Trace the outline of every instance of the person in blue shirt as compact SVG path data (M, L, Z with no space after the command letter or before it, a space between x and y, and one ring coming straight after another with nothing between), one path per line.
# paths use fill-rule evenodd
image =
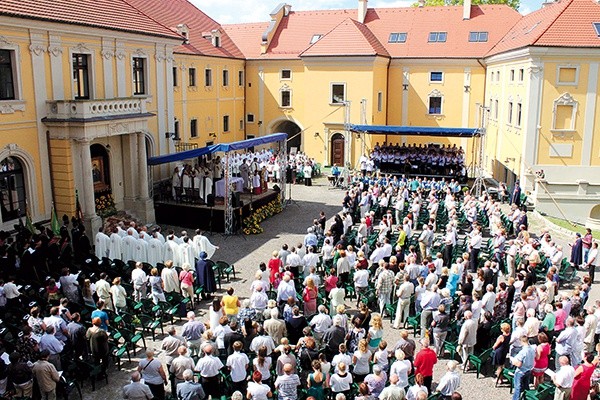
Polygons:
M105 310L104 312L105 303L102 299L97 302L97 309L92 312L91 317L91 321L95 318L100 318L101 322L100 328L106 331L108 331L108 326L110 322L108 316L108 315Z
M527 336L522 336L520 340L522 348L516 356L510 358L511 363L516 367L514 378L514 390L512 400L519 400L523 391L528 390L534 364L535 360L535 351L533 347L529 345Z
M340 171L338 166L336 165L338 164L334 164L331 170L332 175L336 178L340 175Z

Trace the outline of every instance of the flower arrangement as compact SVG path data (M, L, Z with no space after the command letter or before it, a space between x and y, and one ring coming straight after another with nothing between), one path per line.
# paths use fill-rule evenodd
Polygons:
M260 225L261 222L272 216L281 212L282 208L280 195L278 195L276 199L273 200L267 204L257 209L250 215L243 220L244 227L243 230L244 234L248 235L253 234L261 234L264 230Z
M95 203L96 212L101 218L105 218L113 215L117 213L117 210L114 201L114 199L111 193L107 193L100 196L96 198Z

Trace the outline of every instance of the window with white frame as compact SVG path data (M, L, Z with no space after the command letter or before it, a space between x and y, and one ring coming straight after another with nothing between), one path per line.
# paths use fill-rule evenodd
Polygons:
M140 57L133 57L132 63L133 65L133 95L145 95L147 91L146 90L146 71L147 73L146 64L146 58Z
M289 69L282 69L280 72L280 79L283 80L291 80L292 76L292 71Z
M230 128L229 123L229 115L224 115L223 118L223 132L229 132Z
M428 114L433 115L441 115L442 113L442 108L443 96L438 90L434 90L429 94L428 99Z
M407 39L407 33L405 32L392 32L389 37L388 39L388 43L405 43Z
M229 71L226 69L225 68L222 72L222 85L225 86L229 86Z
M290 108L292 105L292 93L290 89L288 88L282 88L280 91L280 107L285 108Z
M16 63L15 51L3 49L0 52L0 100L13 100L17 99L17 92L16 88L17 84L15 69L15 61Z
M193 87L197 86L196 85L196 68L189 68L188 71L188 86Z
M593 26L598 37L600 37L600 22L593 22Z
M346 84L344 83L331 83L330 102L332 104L343 104L346 100Z
M74 93L74 99L90 99L90 77L89 62L90 56L87 54L73 53L72 58L73 81Z
M557 85L577 85L578 83L579 68L576 66L557 66Z
M471 31L469 34L469 42L487 42L488 40L488 32L484 31Z
M206 68L205 71L205 87L208 87L212 86L212 69L208 68Z
M514 82L515 78L515 71L516 70L512 69L511 68L509 77L510 82Z
M443 72L439 71L434 71L430 72L430 82L435 83L439 83L443 82Z
M518 78L519 82L523 82L524 80L524 70L525 69L521 68L520 67L519 72Z
M569 93L565 93L554 101L553 120L553 130L560 131L574 131L577 111L578 103Z
M313 44L317 42L323 35L319 34L315 34L311 37L310 44Z
M446 42L447 36L447 32L431 32L429 33L428 42L431 42L429 43L437 42L441 43L442 42Z

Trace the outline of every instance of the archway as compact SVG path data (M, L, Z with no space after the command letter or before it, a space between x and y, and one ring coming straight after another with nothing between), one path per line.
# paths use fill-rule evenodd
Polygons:
M295 122L288 120L284 120L274 125L272 129L271 128L272 133L288 133L287 149L288 153L294 148L299 152L302 148L302 136L301 129Z
M335 133L331 138L331 143L330 148L331 150L330 161L332 165L335 164L339 166L345 166L345 140L344 136L340 133Z
M92 144L90 148L92 163L92 170L94 190L94 194L96 206L96 211L98 215L102 216L110 211L114 210L114 200L112 195L111 182L111 176L109 155L107 150L102 144Z
M0 163L0 210L3 223L20 218L26 214L27 196L25 186L25 171L23 165L19 159L15 157L5 157Z

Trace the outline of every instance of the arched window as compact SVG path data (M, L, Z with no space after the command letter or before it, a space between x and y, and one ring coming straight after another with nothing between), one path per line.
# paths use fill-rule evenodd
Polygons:
M26 210L26 200L25 179L23 166L17 158L12 157L8 157L0 161L0 206L2 222L6 222L17 219L25 214Z

